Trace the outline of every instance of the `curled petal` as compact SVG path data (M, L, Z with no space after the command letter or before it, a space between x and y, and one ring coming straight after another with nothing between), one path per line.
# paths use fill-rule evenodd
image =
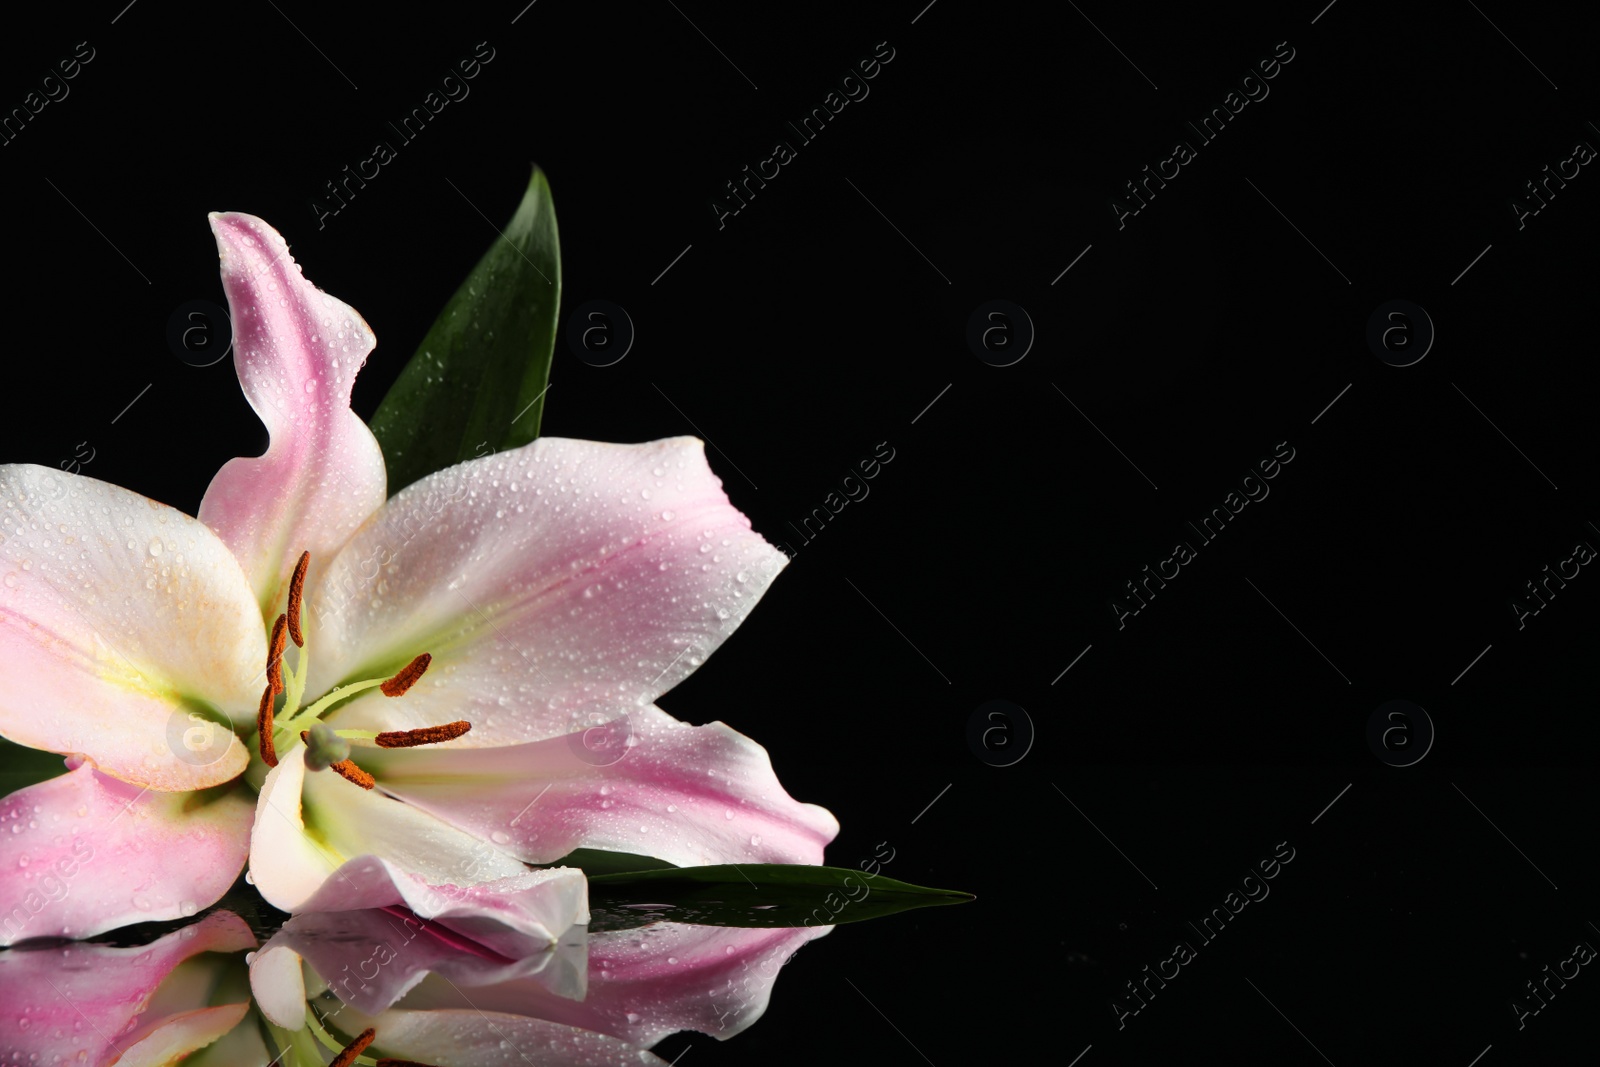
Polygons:
M256 887L269 902L283 911L297 912L347 860L366 855L381 857L432 886L465 886L524 873L526 868L509 854L430 815L377 792L365 790L330 772L306 773L304 745L296 744L267 775L258 797L250 844L250 867Z
M246 857L252 808L239 789L201 794L173 794L141 789L98 772L86 763L66 774L19 790L0 800L0 945L40 936L84 938L128 924L188 916L220 899L238 876Z
M229 780L243 770L249 756L218 718L245 724L253 719L266 647L261 621L243 574L227 547L203 524L167 506L102 481L29 465L0 466L0 660L6 667L0 691L0 734L34 748L87 755L107 774L166 791L201 788Z
M581 733L521 746L481 750L438 748L396 750L366 749L360 758L378 773L381 788L459 828L491 840L529 863L550 863L579 847L650 855L681 866L729 863L821 863L824 846L838 834L838 822L824 808L795 801L783 790L761 745L721 723L689 727L653 706L627 716L628 737L614 762L594 761Z
M545 437L522 448L457 465L423 479L398 494L332 560L309 600L325 644L312 659L312 689L393 672L421 650L433 654L434 667L399 700L364 693L329 718L341 727L390 732L466 719L473 729L448 747L489 747L543 740L617 711L647 705L690 673L733 632L786 562L784 555L751 530L749 520L731 505L696 438L676 438L631 446Z
M371 330L354 309L317 289L304 277L280 234L258 217L233 212L209 216L218 246L234 335L234 360L245 396L270 433L270 444L263 456L233 459L224 465L209 486L199 512L199 518L218 533L243 564L265 615L284 598L287 584L303 551L311 552L311 575L385 499L386 477L381 451L371 431L348 407L354 378L376 343Z
M256 946L248 926L236 915L219 911L192 925L173 932L148 945L123 948L81 943L0 951L0 1003L9 1016L0 1031L0 1062L107 1064L132 1051L130 1043L159 1032L163 1019L182 1012L162 1013L156 1018L143 1017L160 985L179 964L203 952L234 953ZM200 1022L186 1032L202 1045L212 1027Z
M170 1016L126 1047L126 1053L116 1060L117 1067L163 1067L211 1044L230 1032L244 1019L251 1005L247 1002L195 1009Z

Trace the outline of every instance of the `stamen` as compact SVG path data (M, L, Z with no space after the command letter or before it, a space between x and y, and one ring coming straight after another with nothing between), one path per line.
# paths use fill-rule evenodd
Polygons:
M289 634L297 647L304 647L305 642L301 624L304 584L309 562L309 551L305 551L300 558L293 573L289 589L287 611Z
M274 721L273 705L276 694L270 681L265 688L260 702L257 721L260 753L263 760L269 767L274 767L278 764L273 737Z
M375 1029L369 1027L360 1034L331 1061L330 1067L351 1067L358 1055L375 1040Z
M471 723L467 721L456 721L447 724L402 731L386 731L376 734L374 741L378 746L386 748L404 748L439 743L452 740L465 734L471 729Z
M380 685L381 692L387 697L398 697L404 694L422 677L431 662L431 654L423 653L415 658L395 675Z
M373 789L375 785L375 778L354 764L352 760L346 759L329 765L331 769L347 780L367 790Z
M284 692L283 669L282 658L287 645L287 615L280 615L274 624L271 637L267 670L269 680L275 694Z

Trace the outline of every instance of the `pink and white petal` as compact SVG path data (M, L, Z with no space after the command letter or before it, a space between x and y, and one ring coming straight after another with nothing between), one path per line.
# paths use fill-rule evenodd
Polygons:
M350 1008L340 1015L340 1026L351 1032L370 1026L378 1033L370 1055L417 1061L441 1067L525 1067L530 1063L544 1067L631 1067L667 1063L649 1051L608 1036L523 1015L467 1010L415 1011L396 1008L371 1017Z
M241 787L205 794L175 794L146 790L98 772L86 762L66 774L17 791L0 800L0 946L36 936L84 938L128 924L188 916L220 899L239 875L247 853L252 806Z
M421 919L401 908L301 913L290 918L256 958L251 976L264 1014L275 1021L291 1018L287 961L302 957L342 1001L369 1015L386 1010L430 973L440 974L457 987L478 987L522 979L557 997L575 998L583 995L584 927L572 927L576 935L561 943L576 952L576 968L565 965L567 955L548 943L531 953L511 959L463 937L438 922ZM303 1015L304 995L302 987L299 1007Z
M398 907L512 959L551 949L564 931L575 925L589 923L586 877L579 868L522 869L508 876L472 884L435 884L378 856L366 855L348 861L299 907L302 912L339 912Z
M469 885L523 873L527 869L513 856L422 811L374 791L365 790L330 771L306 773L303 746L296 744L267 775L260 790L250 844L250 868L256 887L269 902L283 911L298 911L346 861L365 855L379 856L432 885Z
M0 689L0 734L30 747L89 756L105 773L172 792L217 784L238 775L249 757L224 728L208 726L202 714L209 706L241 723L253 717L266 661L266 635L244 574L226 546L200 522L164 505L106 482L31 465L5 465L0 474L0 661L6 665L6 682ZM185 732L196 725L211 734L207 745L184 747Z
M201 1008L169 1016L125 1048L125 1052L115 1062L117 1067L163 1067L215 1042L230 1032L244 1019L250 1008L250 1002Z
M360 749L359 760L378 777L379 788L463 830L491 840L529 863L550 863L579 847L649 855L682 866L730 863L822 863L824 846L838 834L838 822L825 808L796 801L783 790L761 745L721 723L690 727L653 706L628 715L631 732L624 755L605 766L589 761L579 733L522 746L492 749Z
M310 595L319 641L312 662L312 690L391 672L424 651L434 655L433 668L401 700L364 693L329 718L344 728L406 729L466 718L474 728L451 747L487 747L538 741L651 702L687 676L733 632L787 561L784 555L751 530L706 462L702 441L685 437L628 446L546 437L524 447L447 468L403 490L344 547Z
M280 940L281 930L255 954L249 965L249 977L252 996L259 1011L269 1022L286 1029L299 1031L305 1024L307 994L301 957L290 944Z
M266 618L281 612L282 589L302 551L311 551L313 574L386 499L386 472L379 444L365 424L349 409L351 388L376 339L357 311L311 285L295 262L283 237L262 219L234 212L209 215L218 246L234 336L234 361L245 396L270 433L269 447L262 456L235 458L224 465L208 487L198 517L218 533L243 564Z
M140 1026L140 1016L165 978L182 962L202 952L236 953L256 946L248 926L235 914L218 911L195 924L173 932L148 945L123 948L78 943L46 948L16 949L0 952L0 1003L19 1024L0 1028L0 1062L106 1063L127 1048L117 1038Z
M649 1048L670 1034L691 1029L724 1040L751 1026L764 1012L780 969L807 943L830 932L832 927L777 929L730 928L658 923L646 927L589 935L589 992L581 1002L559 999L525 979L465 992L429 977L400 1003L404 1009L448 1010L470 1008L526 1014L617 1037L635 1045Z
M183 1067L283 1067L286 1058L269 1051L263 1037L259 1017L248 1013L243 1021L216 1041L181 1061Z

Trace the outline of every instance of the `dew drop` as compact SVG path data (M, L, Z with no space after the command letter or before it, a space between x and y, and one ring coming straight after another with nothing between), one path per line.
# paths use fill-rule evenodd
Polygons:
M491 833L490 838L494 843L503 845L510 842L510 836L503 831L496 830Z

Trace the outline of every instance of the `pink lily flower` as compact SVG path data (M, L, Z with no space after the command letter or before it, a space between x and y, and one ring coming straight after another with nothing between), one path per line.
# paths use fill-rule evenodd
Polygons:
M827 811L789 798L759 744L721 724L687 727L652 705L729 637L786 562L731 504L692 437L627 446L551 438L436 472L388 500L380 446L348 405L353 381L376 340L357 312L307 282L278 233L252 215L212 215L234 327L239 382L271 435L264 455L228 461L209 486L197 519L105 482L30 465L0 466L0 734L25 745L71 755L75 771L6 798L14 833L0 833L0 943L38 935L86 936L129 921L174 918L215 901L249 854L252 878L275 907L299 909L344 862L374 854L433 886L464 885L515 876L581 846L644 853L675 863L818 862L839 825ZM97 858L74 867L72 900L53 901L42 872L77 847ZM602 758L581 740L598 734L614 743Z

